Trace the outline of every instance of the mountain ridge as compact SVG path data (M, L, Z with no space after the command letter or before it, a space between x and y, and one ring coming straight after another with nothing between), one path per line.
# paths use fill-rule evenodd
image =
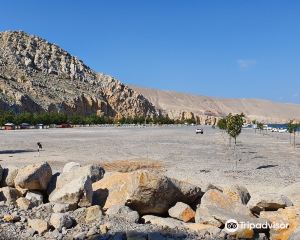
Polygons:
M213 97L191 94L178 92L170 90L161 90L153 88L147 88L130 84L130 87L141 93L146 97L154 104L156 108L162 110L171 117L177 119L182 119L185 115L189 115L195 118L204 119L208 116L215 117L216 120L230 113L245 113L248 120L256 120L266 122L282 123L291 120L300 121L300 105L292 103L281 103L265 99L245 98L227 98Z

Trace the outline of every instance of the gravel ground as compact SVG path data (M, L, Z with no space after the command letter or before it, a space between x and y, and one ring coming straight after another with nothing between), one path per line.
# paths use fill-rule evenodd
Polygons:
M238 140L236 147L229 147L227 135L219 130L204 125L204 134L195 134L195 126L165 126L163 127L88 127L65 129L26 130L8 131L0 131L0 163L3 167L8 166L21 166L40 161L48 161L55 170L60 171L66 162L73 161L83 164L92 163L100 163L104 161L131 160L145 159L161 161L165 167L163 171L169 176L203 186L208 183L220 185L239 184L247 186L250 192L261 191L276 191L281 187L300 180L299 174L300 166L300 136L296 136L297 145L295 150L289 145L289 133L276 133L260 134L251 129L244 129ZM38 156L36 142L42 142L43 150Z

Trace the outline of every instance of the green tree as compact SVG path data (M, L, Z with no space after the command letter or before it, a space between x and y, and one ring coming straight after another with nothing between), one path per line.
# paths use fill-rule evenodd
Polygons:
M237 137L241 132L244 121L244 116L246 116L242 113L243 114L237 114L235 115L229 114L226 118L227 127L226 130L230 137L232 137L234 140L236 145L236 139Z
M260 131L261 134L264 128L264 124L261 122L256 122L257 126L257 127Z
M291 141L292 135L292 134L294 135L293 146L295 149L296 142L295 144L296 140L296 136L295 138L298 127L299 129L299 124L294 124L292 120L287 124L287 130L290 134L290 144L292 144L292 139Z
M221 118L217 123L218 128L221 130L226 130L227 128L227 122L226 118Z

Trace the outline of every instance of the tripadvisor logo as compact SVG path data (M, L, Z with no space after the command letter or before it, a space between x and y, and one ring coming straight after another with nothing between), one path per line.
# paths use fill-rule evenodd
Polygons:
M227 220L225 224L225 228L224 228L226 232L231 233L233 233L237 231L238 229L238 222L234 219L231 219Z

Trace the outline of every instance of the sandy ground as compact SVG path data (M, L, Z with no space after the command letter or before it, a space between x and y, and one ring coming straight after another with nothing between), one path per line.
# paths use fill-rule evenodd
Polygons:
M229 147L227 135L219 130L204 126L204 134L195 135L195 127L189 126L182 127L176 126L169 127L148 127L144 128L132 127L92 127L65 129L26 130L10 131L0 131L0 163L2 167L11 166L23 166L30 163L48 161L56 171L61 170L64 164L70 161L80 162L81 164L133 159L137 160L142 159L161 161L164 166L163 171L169 176L199 185L210 183L220 185L241 184L247 186L250 192L261 191L278 191L279 188L300 180L300 135L296 139L298 144L295 150L289 145L289 133L269 133L265 135L256 133L251 129L245 129L240 136L236 148ZM43 150L38 156L36 142L42 142Z

